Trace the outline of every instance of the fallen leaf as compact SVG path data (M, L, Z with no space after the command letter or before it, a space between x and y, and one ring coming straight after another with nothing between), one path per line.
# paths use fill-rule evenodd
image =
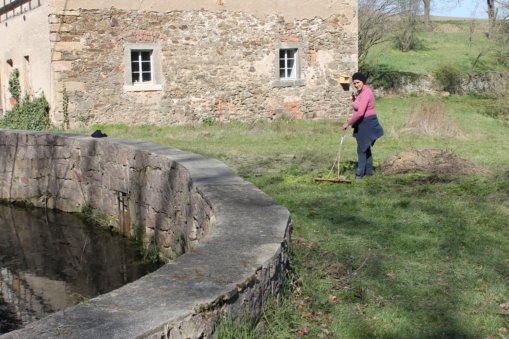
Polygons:
M504 310L509 310L509 302L507 303L500 304L500 307Z
M504 333L505 335L508 331L509 330L505 327L501 327L498 332L503 335Z
M392 272L387 273L387 277L391 280L394 280L396 277L396 273L391 271Z
M296 332L297 334L302 336L305 335L309 334L310 330L310 328L306 326L301 328L300 328L296 330Z
M327 328L323 328L322 326L321 331L318 335L318 338L330 338L330 332Z
M329 302L336 303L337 303L337 297L334 295L329 295L329 299L328 297Z

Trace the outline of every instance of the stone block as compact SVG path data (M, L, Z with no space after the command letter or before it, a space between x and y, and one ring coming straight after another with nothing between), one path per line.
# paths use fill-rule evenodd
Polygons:
M56 61L52 63L52 70L55 72L63 72L68 71L72 69L73 63L72 61Z
M51 23L50 21L49 30L50 28L50 32L56 32L54 33L63 32L70 32L71 28L70 24L64 23L56 22L58 23ZM51 22L51 16L50 17L49 17Z
M61 24L61 20L60 17L54 14L50 14L48 17L48 21L51 27L51 25Z
M58 52L73 51L79 51L83 50L84 46L81 42L71 41L60 41L53 44L52 43L53 49L53 50Z
M71 92L78 91L84 92L86 90L86 86L84 82L76 81L68 81L64 82L64 84L65 87L67 92Z
M60 33L52 32L49 34L49 38L50 42L56 42L61 41L61 37Z

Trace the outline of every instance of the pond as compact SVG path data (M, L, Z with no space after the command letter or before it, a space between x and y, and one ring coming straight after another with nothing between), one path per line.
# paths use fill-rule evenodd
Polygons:
M60 310L90 298L110 291L139 278L157 269L161 264L147 262L144 258L139 245L109 230L85 224L77 215L73 214L41 209L24 209L8 205L0 205L0 334L8 332Z

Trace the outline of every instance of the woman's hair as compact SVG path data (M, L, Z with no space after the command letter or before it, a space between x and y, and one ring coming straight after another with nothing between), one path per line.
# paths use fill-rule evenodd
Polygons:
M363 73L359 71L359 72L354 73L352 77L352 81L359 80L366 84L367 80L367 76Z

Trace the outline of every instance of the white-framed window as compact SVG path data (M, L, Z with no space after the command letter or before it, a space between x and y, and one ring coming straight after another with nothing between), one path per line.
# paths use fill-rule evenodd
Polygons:
M277 72L276 79L274 82L274 87L284 87L301 86L305 85L304 80L301 73L302 71L301 63L302 59L301 52L303 48L301 43L291 43L285 42L277 46L276 55L276 66Z
M152 60L153 50L131 50L131 70L132 82L134 85L139 84L151 84L153 77L152 71L153 72Z
M284 81L285 80L297 80L297 68L298 48L280 48L279 51L279 68L280 80Z
M128 92L153 91L161 91L163 90L160 66L160 48L158 44L152 43L129 43L124 46L124 61L125 65L124 80L125 78L124 90Z

